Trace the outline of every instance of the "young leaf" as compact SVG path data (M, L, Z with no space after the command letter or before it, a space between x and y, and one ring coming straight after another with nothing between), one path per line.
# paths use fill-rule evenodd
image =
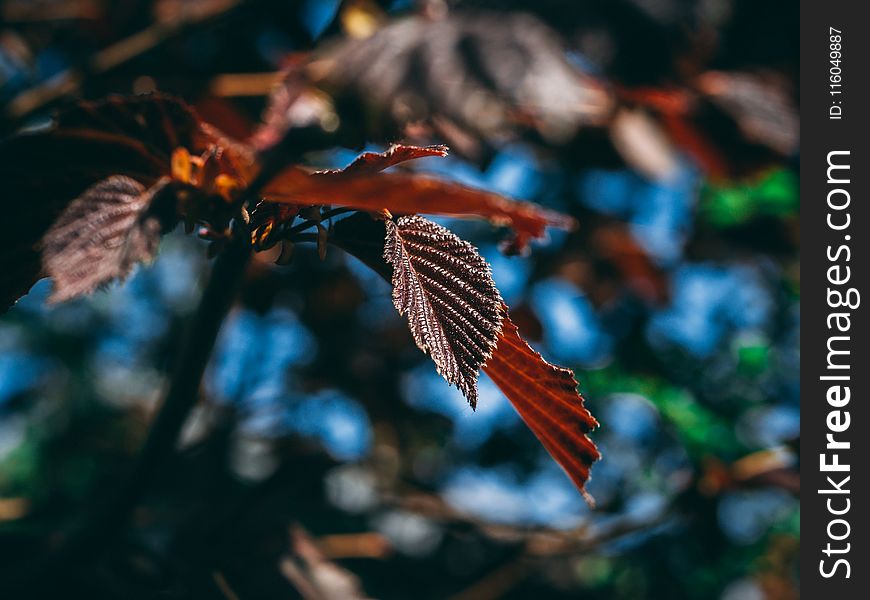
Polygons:
M371 211L387 210L395 214L408 214L423 213L467 217L474 216L488 219L496 224L511 227L515 238L514 244L518 250L523 250L531 239L542 237L548 225L568 229L573 228L574 222L571 217L541 208L535 204L510 200L500 195L456 183L407 174L376 172L398 162L421 156L443 155L441 146L424 153L428 149L400 146L384 155L364 155L344 171L325 171L309 173L298 167L285 169L263 187L262 194L267 201L295 204L333 204Z
M507 307L503 305L502 333L495 350L483 369L509 400L525 422L551 455L563 468L589 503L595 503L585 489L592 464L600 458L600 453L587 434L599 424L585 407L572 371L548 363L522 339L517 328L507 314Z
M501 333L491 356L482 368L509 399L523 419L553 457L568 474L588 501L593 502L583 489L591 466L600 456L598 450L586 434L599 424L584 406L583 399L577 391L577 383L571 371L549 364L520 337L518 330L507 315L507 307L501 304ZM384 224L360 213L337 222L329 241L355 256L387 280L391 279L389 264L378 260L378 245L384 234ZM398 226L387 221L387 231ZM396 276L394 268L392 275L394 282ZM400 234L396 231L387 238Z
M112 176L97 183L72 202L45 235L42 242L43 271L54 279L54 289L49 301L61 302L90 292L114 279L126 276L136 263L151 260L156 252L164 227L156 214L149 210L155 197L167 184L163 181L148 189L133 179L123 176Z
M354 176L362 174L370 174L379 172L403 162L431 156L446 157L448 153L448 146L440 145L424 146L424 147L395 144L382 153L366 152L357 157L352 163L342 170L323 171L319 173L342 174L346 176Z
M419 348L431 356L439 372L450 384L458 386L474 409L477 402L477 382L480 368L491 356L501 332L502 300L492 278L489 266L472 245L460 239L447 229L419 216L413 215L400 218L397 222L387 220L384 258L392 266L393 301L400 314L407 316L414 339Z

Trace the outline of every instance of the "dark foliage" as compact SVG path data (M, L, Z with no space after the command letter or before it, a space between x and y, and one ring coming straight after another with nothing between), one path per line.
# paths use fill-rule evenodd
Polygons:
M797 7L782 0L390 1L145 0L0 2L0 177L5 228L0 239L0 301L6 311L0 325L0 598L123 598L704 598L797 598L799 235L797 224Z

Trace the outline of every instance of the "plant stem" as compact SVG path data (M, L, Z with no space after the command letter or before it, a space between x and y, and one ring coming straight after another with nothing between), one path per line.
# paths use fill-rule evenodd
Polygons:
M142 493L151 483L156 473L174 452L180 432L189 414L198 401L200 384L222 323L231 308L240 288L250 255L250 234L237 228L232 240L218 256L193 321L184 339L179 361L176 365L167 394L152 425L127 485L123 488L108 512L101 517L102 528L108 533L123 526Z
M297 233L304 230L317 225L323 221L339 215L354 211L355 209L345 207L337 207L322 213L321 220L308 220L287 229L284 234L287 239Z

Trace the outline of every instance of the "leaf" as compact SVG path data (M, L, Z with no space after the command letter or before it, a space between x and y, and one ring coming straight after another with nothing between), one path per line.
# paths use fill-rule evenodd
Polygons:
M357 157L352 163L342 170L320 171L319 175L325 173L348 176L377 173L400 163L421 158L434 156L441 157L446 157L448 153L447 145L435 145L422 147L397 144L389 146L387 151L382 153L366 152Z
M691 88L640 88L619 90L621 99L630 104L640 104L658 115L664 129L676 145L693 157L712 179L723 180L746 177L782 163L783 157L792 157L799 149L799 116L792 88L786 76L772 72L747 73L710 71L695 78Z
M329 242L335 245L358 259L388 282L392 281L392 268L390 264L384 261L384 242L386 234L386 226L384 220L376 220L366 213L357 212L335 223L329 237Z
M167 183L163 181L148 189L140 183L126 176L113 176L97 183L72 202L46 234L42 242L43 253L42 258L44 272L54 279L54 288L49 302L62 302L90 292L114 279L126 276L137 263L150 260L154 257L164 228L159 217L150 208L155 197Z
M609 132L615 146L628 165L646 177L655 181L667 182L673 180L678 173L679 161L676 149L667 137L663 129L648 112L641 109L622 108L615 115Z
M316 175L324 175L338 179L354 177L358 175L373 174L406 161L432 156L445 157L448 151L446 146L437 145L422 147L394 144L386 151L382 153L367 152L362 154L343 170L330 170L318 171ZM251 213L251 227L253 239L258 248L264 249L278 241L282 225L290 225L297 214L302 210L300 206L281 205L264 201L258 204ZM300 178L305 179L305 172L292 166L293 174L288 174L291 179L298 174ZM319 218L319 206L315 208Z
M531 203L510 200L500 195L460 184L411 174L379 173L375 171L401 161L422 156L443 155L443 147L423 148L398 146L383 155L364 155L343 171L325 171L309 173L298 167L285 169L263 187L262 194L267 201L294 204L331 204L378 212L385 209L395 214L410 214L423 213L464 217L475 216L485 218L496 224L512 227L518 250L523 250L531 239L543 237L547 225L571 230L575 224L571 217L547 210Z
M97 101L81 101L59 112L52 125L47 128L21 134L5 147L18 153L26 153L27 157L10 156L18 167L27 167L25 160L32 164L31 169L58 169L66 175L77 175L83 178L92 177L91 183L104 176L119 174L131 176L144 183L153 182L167 171L169 158L176 147L183 146L195 154L205 151L215 140L216 130L204 127L195 111L180 99L160 94L141 96L113 96Z
M387 221L384 259L392 266L393 301L400 314L407 316L412 334L418 347L431 356L439 372L449 384L458 386L474 409L477 402L477 380L480 368L491 356L501 331L502 301L491 275L489 266L472 245L460 239L447 229L420 216L413 215L400 218L397 222Z
M501 333L491 356L482 368L503 392L529 427L553 457L564 469L590 504L593 500L584 490L591 466L601 455L587 435L598 423L585 407L572 372L548 363L524 341L508 315L506 306L501 303ZM396 275L389 272L388 264L377 259L384 233L384 223L359 213L336 223L329 241L355 256L387 280Z
M364 139L393 139L406 136L411 130L428 129L439 139L447 139L462 155L479 157L481 146L500 146L508 139L525 138L547 144L563 144L584 127L604 125L612 111L612 100L606 86L568 61L558 35L530 14L483 13L452 15L435 20L421 16L396 20L364 39L347 39L328 45L305 62L294 64L282 84L273 93L259 137L274 140L295 121L287 115L317 112L310 100L312 86L333 96L336 107L355 107L358 111L341 114L342 122L365 123Z
M748 141L766 146L784 156L790 156L798 151L800 126L798 108L792 99L793 93L785 77L769 73L725 72L711 71L700 76L697 81L698 86L711 102L720 108L733 118Z
M249 167L250 155L245 146L228 141L219 131L201 121L194 111L181 100L160 94L129 97L114 96L100 101L82 101L59 112L51 125L22 133L0 143L0 179L4 183L3 202L4 220L10 225L0 242L0 311L5 310L30 288L40 276L41 261L37 247L39 241L71 201L97 182L113 176L127 176L148 188L170 172L171 155L176 148L184 147L197 156L212 148L220 148L219 157L223 168L240 170Z
M36 246L42 236L70 202L97 181L116 174L128 175L148 186L161 176L174 145L191 143L196 123L194 114L182 103L163 97L153 97L126 100L115 98L100 102L83 102L59 113L51 126L34 131L23 133L0 144L0 180L4 182L3 205L4 217L10 225L0 242L0 310L5 310L30 288L40 276L40 258Z
M507 307L503 305L502 333L495 350L483 369L509 400L527 425L551 455L563 468L589 503L594 506L592 498L585 490L592 464L600 458L600 453L587 434L599 424L585 407L583 399L577 390L577 383L571 370L555 366L547 362L523 340L507 313Z
M603 222L596 227L588 242L593 255L611 265L619 273L625 286L639 296L649 302L656 303L664 302L668 297L669 281L663 271L636 240L629 229L624 223L616 222L609 223Z

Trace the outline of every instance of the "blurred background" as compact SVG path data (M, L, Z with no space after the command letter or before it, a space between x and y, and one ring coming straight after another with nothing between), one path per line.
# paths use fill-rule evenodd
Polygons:
M451 144L452 157L423 159L413 168L570 213L581 223L576 233L554 231L527 256L507 256L498 250L504 233L481 221L439 220L481 249L522 333L552 362L574 368L588 406L603 426L592 435L603 455L587 487L599 505L592 511L484 374L476 413L439 377L392 306L388 283L333 246L321 262L314 247L298 246L292 264L277 266L262 257L251 264L240 299L223 326L196 407L170 465L140 499L131 524L84 564L57 576L49 590L72 598L524 598L785 600L798 597L799 284L797 67L798 3L775 0L529 0L451 2L272 0L8 0L0 3L0 132L41 121L70 98L164 91L184 96L205 119L241 139L254 133L279 70L326 61L328 74L316 84L330 93L344 126L354 130L354 147L309 156L312 166L344 166L363 149L382 150L393 140ZM89 514L129 473L167 383L185 326L195 309L210 267L203 242L178 230L163 239L158 259L122 284L62 306L45 306L51 283L44 279L0 320L0 581L50 551L55 538Z

